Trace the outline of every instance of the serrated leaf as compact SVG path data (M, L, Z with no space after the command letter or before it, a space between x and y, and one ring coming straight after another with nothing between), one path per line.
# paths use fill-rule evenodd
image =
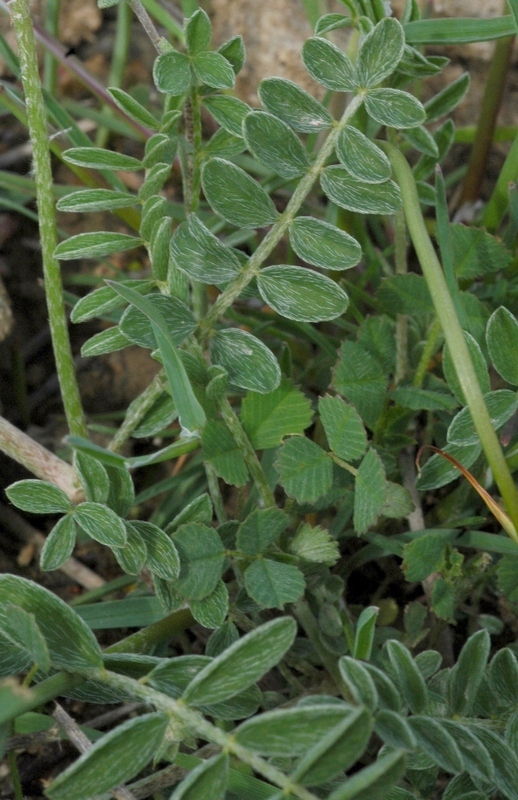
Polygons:
M201 600L214 592L221 577L225 556L225 549L217 532L213 529L197 523L187 523L180 528L171 537L180 557L181 566L180 575L176 582L175 586L182 595L190 600Z
M313 442L305 437L294 437L287 440L280 450L276 466L278 471L281 483L288 495L295 498L300 503L313 502L328 492L332 485L333 467L331 459L325 451Z
M278 213L272 200L261 186L243 170L230 162L219 158L212 158L204 164L202 172L202 182L205 195L209 203L216 213L232 224L241 227L263 227L274 223L278 217Z
M354 514L354 528L357 534L364 533L376 520L381 510L385 504L387 488L384 468L380 458L374 450L370 449L362 460L355 479Z
M279 536L286 528L289 521L288 517L278 508L270 508L268 509L256 509L248 515L244 521L239 526L236 540L237 548L248 555L255 555L262 552L271 544L276 541Z
M504 380L513 385L518 385L518 320L505 306L501 306L494 311L487 324L486 335L488 349L492 364Z
M404 751L397 750L379 758L372 764L364 768L352 776L343 784L330 794L328 800L377 800L381 797L380 792L386 793L389 788L399 781L405 771L406 763L406 756Z
M365 751L372 732L373 723L371 715L366 708L361 707L353 709L350 714L330 731L301 758L290 777L293 781L301 782L305 785L313 786L324 782L349 769Z
M167 715L160 713L151 713L125 722L104 736L66 770L58 776L46 790L46 794L53 800L82 800L112 789L124 781L128 781L140 772L153 757L162 741L169 721Z
M153 69L153 78L156 88L161 92L170 94L176 96L181 95L188 90L191 84L191 73L189 63L189 59L187 55L171 50L159 55L154 64Z
M75 545L77 529L72 515L66 515L60 519L48 534L40 554L40 566L43 571L52 571L60 568L71 555Z
M375 711L378 705L378 694L373 680L368 672L362 664L354 658L343 656L338 663L340 674L357 704L366 706L371 712Z
M237 137L242 137L242 124L245 117L251 110L247 104L238 98L226 95L214 95L203 98L202 103L221 126L228 132Z
M73 236L62 242L55 248L54 255L59 260L70 260L82 258L100 258L117 252L121 252L133 249L143 244L143 240L137 237L122 233L96 232L94 233L84 233Z
M389 660L393 673L405 702L413 713L418 714L425 710L428 700L426 685L422 676L409 651L406 647L396 640L390 640L385 643L385 650Z
M393 17L384 17L362 41L359 50L356 65L359 85L365 88L370 88L378 84L390 75L397 67L404 53L405 39L403 28L399 22Z
M131 575L138 575L146 563L147 553L147 548L142 538L135 528L128 523L126 523L127 540L125 546L120 548L113 548L114 554L119 564L125 572Z
M319 526L313 526L308 523L304 523L299 529L296 535L290 543L290 551L299 558L307 562L321 563L331 566L335 564L339 557L339 550L337 541L331 535L327 530Z
M243 135L248 148L255 157L278 174L287 178L294 178L304 174L309 169L309 158L300 140L288 125L274 115L265 112L253 111L246 116L243 123Z
M224 56L216 52L203 52L196 55L191 59L191 63L193 71L199 83L218 89L231 88L234 86L235 78L235 74L231 65Z
M160 122L142 105L130 95L118 87L109 87L107 90L110 95L119 108L134 119L152 130L159 130L160 126Z
M345 461L353 461L362 457L367 447L367 438L365 429L361 420L354 407L345 403L340 397L320 397L318 405L320 416L330 448L337 455Z
M518 394L513 391L503 389L484 394L484 400L494 429L498 430L513 416L518 408ZM471 417L469 410L466 406L456 415L450 424L447 435L449 443L462 446L474 445L480 440Z
M210 629L215 629L220 627L224 622L227 616L229 607L229 597L226 585L221 579L217 585L215 590L209 595L201 600L191 600L189 605L192 613L196 621L203 626Z
M143 165L141 161L133 157L123 154L110 151L103 148L87 147L78 147L66 150L63 154L63 160L68 163L83 167L95 169L102 169L128 171L143 170Z
M280 369L277 361L271 350L252 334L237 328L231 328L218 331L212 336L210 343L210 354L212 363L224 367L227 371L230 382L240 387L253 391L266 394L278 388L281 377Z
M176 579L179 575L180 571L180 560L177 549L169 536L157 526L149 522L135 520L130 523L126 523L129 527L134 529L144 541L147 551L146 562L151 572L166 580Z
M401 196L399 188L393 181L389 180L380 184L372 185L353 177L348 170L340 166L325 167L321 174L321 181L322 189L331 200L341 207L355 212L367 214L393 214L401 205Z
M86 502L78 505L75 509L73 519L81 529L87 533L90 537L104 545L116 547L123 547L126 543L127 538L126 529L124 523L116 513L107 507L101 504L92 502Z
M318 37L312 37L305 41L302 50L302 57L306 68L312 77L319 83L329 89L340 91L354 91L358 85L358 80L355 67L347 55L335 45L329 41Z
M420 746L429 757L443 769L447 772L455 774L463 771L463 761L455 740L441 724L438 720L430 717L415 715L408 718L408 723Z
M203 762L193 770L188 775L176 788L169 800L223 800L225 795L228 782L229 758L227 754L220 754Z
M469 714L475 701L477 692L487 667L491 643L489 633L483 629L471 635L462 648L458 658L457 662L450 672L448 684L448 703L454 714Z
M87 626L69 606L47 590L25 579L12 575L0 575L0 628L2 628L8 606L12 604L21 607L28 613L33 614L46 643L53 666L69 671L83 673L93 669L102 668L102 660L99 646L93 634ZM10 674L3 671L9 666L9 656L0 667L3 674Z
M83 344L81 348L81 355L84 357L92 357L118 351L127 347L131 344L127 338L120 330L118 326L113 326L94 335Z
M435 571L439 571L444 562L444 554L446 546L451 537L448 532L437 530L418 537L404 545L403 550L404 557L402 567L408 581L422 581Z
M154 293L143 297L164 317L171 341L176 345L183 343L196 327L196 321L188 306L176 297L168 295ZM119 327L124 336L131 342L152 350L156 349L156 340L153 330L153 324L149 317L136 307L131 304L122 315Z
M188 52L192 55L207 49L210 44L212 36L212 26L209 18L206 12L202 9L197 9L189 18L185 26L185 35Z
M339 358L333 373L332 384L335 389L353 403L361 417L369 427L374 427L385 403L386 391L386 379L379 363L373 356L357 343L344 340L339 354Z
M333 280L306 268L290 266L271 266L261 270L257 278L258 287L263 300L282 316L298 321L314 322L333 319L345 312L349 302L347 295Z
M489 234L486 230L468 226L458 223L450 224L450 230L452 241L456 277L462 280L471 280L475 278L507 269L512 261L512 255L506 247L494 237Z
M305 133L312 133L327 129L332 126L333 118L324 106L296 84L286 79L273 77L263 80L259 86L258 93L263 106L271 113L287 122L293 129Z
M378 291L377 295L383 309L392 314L398 313L416 316L433 312L433 303L427 286L423 276L412 273L405 275L397 275L383 281Z
M494 732L480 726L473 725L471 729L487 750L494 766L494 783L499 790L510 800L518 800L518 758L509 745Z
M449 114L461 101L464 97L470 85L470 77L468 73L464 73L451 83L444 89L428 101L424 106L427 117L427 123L435 121L440 118Z
M266 395L249 392L243 401L241 409L241 419L246 432L253 446L259 450L277 447L282 442L283 438L291 434L301 434L311 424L312 414L310 402L301 391L296 388L289 380L283 378L278 388L273 392Z
M464 336L481 390L485 394L489 392L491 388L486 360L478 343L469 332L464 331ZM449 387L457 400L463 405L466 404L463 392L454 367L449 349L446 345L443 350L443 357L442 364L444 375Z
M464 768L475 780L492 783L494 779L494 767L488 752L472 731L465 724L448 719L441 719L441 726L450 734L455 741L460 752Z
M66 513L72 510L73 506L67 494L61 489L48 482L34 479L29 479L16 482L6 489L6 493L10 501L19 509L37 514L45 514Z
M67 212L84 212L108 210L112 210L129 207L138 204L138 199L133 195L123 192L105 189L87 189L78 191L72 192L59 199L56 205L57 210Z
M16 648L27 654L30 661L44 673L49 671L51 664L48 647L34 615L20 606L13 604L8 604L5 608L5 612L0 622L0 633Z
M390 162L382 150L356 128L348 124L340 133L336 143L336 153L341 163L354 178L367 183L378 184L388 180L391 174Z
M356 265L362 256L361 246L353 237L333 225L311 217L297 217L293 222L290 228L290 243L297 255L312 265L331 270L339 271L348 269Z
M244 583L247 593L260 607L269 608L283 608L285 604L294 602L300 598L305 590L305 582L303 574L295 566L264 558L257 558L244 572Z
M420 126L426 119L426 111L420 102L413 96L406 92L397 89L381 88L370 90L366 95L364 100L365 108L370 117L380 124L399 129L406 129Z
M301 756L347 716L351 713L351 707L344 704L324 704L312 706L302 706L285 709L278 709L264 713L240 725L233 734L239 744L264 756Z
M202 434L202 448L204 460L212 465L217 475L231 485L242 486L248 481L248 471L241 450L228 429L222 422L215 420L208 420Z
M296 632L296 622L290 617L281 617L261 625L232 645L206 667L192 680L183 696L184 703L198 706L208 702L217 703L234 696L253 684L277 664L293 644Z
M437 410L450 411L458 407L456 399L445 391L435 391L424 389L419 389L408 387L400 387L393 390L390 394L391 399L397 404L413 410Z

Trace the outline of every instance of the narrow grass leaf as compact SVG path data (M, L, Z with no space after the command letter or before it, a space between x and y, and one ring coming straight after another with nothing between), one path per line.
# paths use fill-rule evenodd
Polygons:
M359 86L355 67L347 55L335 45L325 39L318 37L312 37L305 41L302 50L302 56L305 67L313 78L319 83L329 89L340 91L353 91Z
M414 44L432 44L436 45L449 44L463 44L481 41L489 41L507 36L512 36L515 32L515 23L512 16L508 15L494 18L479 19L475 18L464 18L428 19L409 22L404 27L407 42Z
M63 160L68 163L87 168L109 170L134 171L143 169L143 165L141 161L131 156L110 151L103 148L89 147L77 147L66 150L63 154Z
M59 520L47 536L40 555L40 566L43 571L52 571L60 568L72 554L75 544L77 531L74 519L72 515L66 515Z
M83 800L113 789L121 783L129 780L139 773L153 757L160 746L168 724L168 717L161 713L151 713L125 722L99 740L64 772L55 779L46 791L51 800Z
M200 672L189 685L183 696L184 703L195 705L220 702L237 694L253 684L279 662L292 645L296 634L296 622L290 617L281 617L261 625L232 645Z
M271 350L252 334L237 328L230 328L215 332L210 342L210 354L212 363L220 365L227 370L229 381L235 385L253 391L266 394L278 388L281 378L281 372L277 361Z
M484 395L490 392L491 388L487 363L484 355L478 343L470 333L464 330L464 336L477 377L481 389ZM446 345L443 350L442 368L447 382L450 389L460 404L466 405L464 394L455 370L449 348ZM495 364L493 357L491 362Z
M356 534L362 534L375 522L386 501L387 487L384 467L379 456L373 449L369 449L362 461L355 478L355 490L353 523Z
M405 702L414 714L420 714L425 710L428 700L426 685L422 676L409 651L405 646L396 640L388 640L385 645L385 650L389 660L391 668Z
M297 255L308 263L321 268L337 271L345 270L354 266L360 261L362 254L361 246L356 239L333 225L311 217L296 217L290 228L290 243Z
M328 129L332 124L333 118L324 106L296 84L286 79L273 77L264 80L259 84L258 94L263 105L268 111L286 122L295 130L305 133L312 133Z
M298 321L314 322L334 319L344 313L349 303L348 295L333 280L306 268L282 265L269 267L262 269L257 279L258 287L263 300L282 316Z
M265 112L255 111L248 114L243 123L243 135L248 148L255 157L278 174L289 179L303 175L309 169L309 159L305 149L298 137L287 124L274 115Z
M229 766L229 758L227 754L220 754L204 762L195 768L176 788L169 800L223 800L227 789Z
M399 129L406 129L420 126L428 118L423 106L415 97L406 92L397 89L381 88L368 91L364 101L366 110L370 117L380 124Z
M184 597L190 600L202 600L216 590L219 581L224 567L225 549L219 536L215 530L206 526L196 523L189 523L181 526L175 534L171 537L180 557L181 568L179 577L176 582L175 587Z
M72 510L73 506L67 494L61 489L48 482L34 479L29 479L16 482L6 489L6 493L10 501L19 509L36 514L47 514L66 513Z
M329 491L332 485L333 467L332 461L325 451L309 439L302 437L292 437L285 442L280 450L276 466L280 479L281 484L289 496L294 497L299 503L313 502Z
M265 558L257 558L246 570L244 574L244 585L249 596L261 607L282 609L286 603L296 602L303 594L305 590L305 583L304 576L297 567Z
M243 170L230 162L220 158L213 158L205 163L202 173L202 182L205 195L209 203L216 213L232 224L241 227L262 227L274 223L278 217L278 213L273 202L264 189L251 177Z
M127 538L126 529L123 520L114 512L103 504L91 502L86 502L78 505L75 509L73 517L78 526L92 538L104 545L116 547L122 547L126 544Z
M341 166L330 166L323 170L321 176L322 189L330 199L342 208L364 214L393 214L401 205L401 196L399 188L393 181L389 180L383 183L374 185L366 184L364 180L360 180L352 176L347 169Z
M382 150L356 128L348 124L340 133L336 143L336 152L340 161L350 174L356 179L375 184L383 183L389 179L391 174L390 162Z
M129 207L138 204L138 199L133 195L127 193L104 189L87 189L73 192L59 199L56 205L57 210L69 212L83 212L110 210Z
M133 249L143 244L143 240L137 237L128 234L104 232L78 234L69 238L58 245L54 252L55 257L61 260L70 260L84 258L100 258L117 252L121 252Z
M393 786L398 782L405 772L406 764L406 755L404 751L397 750L379 758L372 764L356 773L330 794L328 800L377 800Z
M405 41L404 31L400 23L393 17L387 17L376 25L373 29L362 41L359 50L356 65L359 85L363 88L370 88L377 85L391 74L397 67L404 53Z
M367 447L367 439L366 432L360 417L353 406L346 403L339 397L320 397L318 403L320 416L330 448L338 456L345 461L353 461L362 457Z

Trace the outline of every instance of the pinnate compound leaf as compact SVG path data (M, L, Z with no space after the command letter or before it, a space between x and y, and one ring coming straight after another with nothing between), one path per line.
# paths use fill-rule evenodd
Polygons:
M227 754L219 754L197 766L176 788L169 800L224 800L228 782L229 759Z
M74 519L72 515L66 515L59 520L47 536L40 555L40 566L43 571L52 571L60 568L71 555L75 545L77 531Z
M485 394L484 398L494 429L498 430L513 416L518 408L518 394L513 391L503 389ZM456 415L450 424L447 435L449 443L464 446L475 445L479 440L469 409L465 407Z
M464 645L459 655L457 662L449 674L448 687L448 702L453 714L465 715L469 714L475 701L477 692L487 669L487 664L491 645L489 633L484 628L471 636Z
M10 501L19 509L36 514L45 514L66 513L72 510L73 506L67 494L61 489L48 482L34 479L29 479L16 482L6 489L6 493Z
M219 628L224 623L228 613L229 605L229 599L228 590L225 583L221 580L219 580L215 590L209 595L201 600L191 600L189 605L192 613L197 622L206 628L213 629Z
M370 117L380 124L401 129L411 128L420 126L426 120L426 112L423 106L413 95L397 89L381 88L368 91L364 101L366 110Z
M189 59L187 55L171 50L158 56L154 64L153 71L153 78L155 85L160 92L167 93L176 96L181 95L188 90L191 84L191 72L189 64Z
M210 343L210 354L212 363L224 367L227 371L230 382L240 387L253 391L266 394L278 388L281 378L281 372L277 361L271 350L252 334L237 328L231 328L218 331L212 336Z
M202 434L202 447L204 459L212 465L217 475L230 485L242 486L248 481L248 471L241 450L228 429L222 422L215 420L208 420Z
M482 393L487 394L491 389L488 371L487 363L479 344L470 333L464 331L464 335L470 355L478 380ZM463 405L466 405L463 391L458 380L449 349L446 345L443 350L443 357L442 364L444 375L449 387L457 400Z
M385 403L387 381L379 362L365 349L355 342L344 340L339 355L338 361L334 369L332 382L334 389L353 403L360 416L369 427L374 428Z
M302 756L326 734L351 713L351 708L345 704L321 704L313 706L304 706L270 711L245 722L234 732L235 739L239 744L264 756Z
M78 505L75 510L73 516L74 520L81 529L87 533L90 537L104 545L116 547L122 547L126 544L127 536L125 525L123 521L114 511L102 504L91 502L86 502Z
M300 140L288 125L277 117L269 113L258 111L248 113L243 124L243 135L248 148L257 159L281 176L288 178L295 178L305 173L309 167L309 158Z
M388 180L391 174L390 162L382 150L357 129L348 124L340 133L336 143L336 153L341 163L354 178L367 183L378 184Z
M122 233L96 232L94 233L83 233L70 237L58 245L54 252L56 258L62 260L70 260L84 258L100 258L117 252L121 252L133 249L143 244L143 240L137 237Z
M312 77L319 83L329 89L340 91L354 91L358 84L358 80L355 67L347 55L335 45L325 39L318 37L311 37L303 44L302 57L306 68Z
M84 800L110 790L123 782L130 780L141 771L157 752L167 728L168 717L161 713L151 713L125 722L100 739L64 772L60 774L45 792L53 800Z
M405 703L414 714L420 714L425 710L428 700L427 689L423 678L408 649L402 644L396 640L388 640L385 645L385 651L389 661L393 675L397 683Z
M180 575L176 582L175 587L186 598L190 600L202 600L216 590L224 565L225 549L217 532L213 529L197 523L189 523L181 526L171 538L179 554L181 565Z
M376 185L366 184L364 180L360 180L352 176L347 169L341 166L330 166L323 170L321 176L322 189L331 200L341 207L355 212L367 214L393 214L401 205L401 194L398 186L391 180Z
M222 54L215 52L204 52L198 54L193 57L191 62L193 71L199 83L218 89L230 88L234 86L235 78L234 70L228 60Z
M300 598L305 589L305 582L303 574L295 566L264 558L259 558L246 569L244 576L244 582L247 593L259 606L266 608L283 608L285 604L294 602Z
M346 270L356 265L362 257L361 245L351 236L333 225L311 217L296 217L290 228L290 243L297 255L308 263L321 268L337 271Z
M260 293L265 302L282 316L298 321L314 322L334 319L344 313L348 305L349 301L347 294L331 279L306 268L280 265L265 268L260 271L257 281Z
M454 738L441 724L438 720L427 716L414 715L408 718L408 723L421 748L440 767L447 772L455 774L463 771L463 761L458 747Z
M261 625L229 647L198 674L190 683L183 696L184 703L198 706L207 703L218 703L236 695L251 686L279 662L292 645L296 634L296 622L290 617L281 617Z
M178 552L170 537L162 530L157 526L149 522L136 520L129 523L126 523L128 527L133 528L145 543L147 553L146 562L151 572L166 580L174 579L178 577L180 572L180 561Z
M364 88L370 88L378 84L391 74L396 68L403 56L405 44L405 38L403 28L399 22L393 17L386 17L377 24L369 34L362 41L358 54L357 62L358 82Z
M49 671L51 664L48 647L34 615L18 605L8 604L5 609L5 613L0 624L0 633L18 649L26 653L29 660L45 673Z
M371 715L366 708L361 706L351 711L347 716L325 735L308 751L303 756L296 766L291 776L292 780L311 786L317 785L331 779L340 773L349 769L365 751L372 732L373 722Z
M390 787L396 784L405 772L406 764L406 751L396 750L395 751L382 756L369 766L364 768L350 777L347 781L330 794L328 800L377 800L385 794L389 798L386 794Z
M102 668L102 660L99 646L92 632L76 613L65 603L47 590L21 577L10 575L0 575L0 630L4 627L8 606L15 605L34 615L35 621L45 640L53 666L70 671L84 672L93 669Z
M93 211L112 210L129 207L138 204L138 199L133 195L123 192L105 189L87 189L78 191L72 192L59 199L56 205L57 210L67 212L86 212Z
M110 151L103 148L87 147L78 147L69 149L63 153L63 160L68 163L87 168L130 171L141 170L143 166L142 162L135 158L127 155Z
M504 380L513 385L518 385L518 320L506 307L500 306L492 315L487 323L486 336L488 349L492 364Z
M263 227L274 223L278 217L278 213L272 200L261 186L243 170L232 163L220 158L213 158L205 163L202 172L202 182L205 195L209 203L216 213L228 222L239 227Z
M251 110L247 104L238 98L226 95L216 95L203 98L203 104L221 127L229 133L237 137L242 137L243 133L242 128L242 124L245 117Z
M154 293L143 297L164 317L171 342L179 346L196 328L196 321L188 306L176 297L168 295ZM123 314L119 325L120 331L129 341L142 347L154 350L157 344L152 322L148 316L135 306L130 305Z
M241 408L241 419L245 430L253 446L258 450L274 448L278 446L286 436L300 434L311 424L312 414L310 400L286 378L282 378L279 387L266 395L255 392L249 392L244 399Z
M320 416L330 448L338 456L345 461L353 461L362 457L367 448L367 439L366 432L360 417L353 406L347 404L340 397L319 397L319 410Z
M160 126L160 122L142 105L130 95L123 90L117 87L111 87L106 89L119 108L134 119L152 130L159 130Z
M312 133L328 129L332 124L333 118L324 106L296 84L286 79L273 77L265 79L260 83L258 91L261 102L268 111L286 122L295 130L305 133Z
M355 479L354 514L353 518L354 528L357 534L364 533L376 520L386 502L387 486L384 467L379 456L373 449L369 449L362 461Z
M280 482L289 496L294 497L299 503L313 502L330 490L332 484L333 466L331 459L325 451L309 439L305 437L293 437L286 441L280 450L276 466L280 477Z
M289 521L288 517L278 508L271 508L267 509L256 509L247 516L245 520L241 523L238 529L236 542L237 548L248 555L255 555L261 553L271 544L276 541L279 536L286 528Z

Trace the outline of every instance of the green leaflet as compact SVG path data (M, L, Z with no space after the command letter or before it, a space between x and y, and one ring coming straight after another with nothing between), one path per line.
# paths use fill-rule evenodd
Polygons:
M380 88L369 91L364 100L366 111L375 121L381 124L400 129L413 128L421 125L426 119L426 111L420 102L414 97L408 93L397 89Z
M210 354L212 363L219 365L227 370L230 382L243 388L265 394L273 391L278 388L281 377L279 365L273 354L266 345L250 333L237 328L217 331L212 337L210 343Z
M196 215L191 214L188 221L180 224L172 237L170 251L176 265L191 278L210 284L216 284L234 279L241 268L238 257L231 249L227 247L203 225Z
M114 554L119 564L125 572L131 575L138 575L146 563L147 553L147 549L144 541L139 532L129 523L125 521L127 536L127 541L123 548L113 548Z
M427 688L423 678L408 649L402 644L396 640L390 640L385 643L384 648L390 664L391 671L405 702L414 714L421 714L425 709L428 702ZM419 730L423 727L419 725Z
M419 490L438 488L447 484L460 476L458 469L450 462L445 459L439 454L435 454L425 463L421 470L417 483ZM467 469L473 465L481 452L481 446L478 440L475 444L469 445L459 445L449 444L443 449L445 453L452 455L458 461Z
M29 479L16 482L6 489L6 493L10 501L19 509L37 514L45 514L66 513L73 510L73 506L67 494L56 486L48 482L34 479Z
M319 412L329 445L332 451L342 459L346 461L353 461L361 458L367 447L367 436L362 422L354 407L345 403L340 397L319 397Z
M372 713L376 710L379 700L375 685L370 675L363 665L359 661L354 658L343 656L338 663L341 676L355 700L360 705L365 705Z
M201 600L190 600L190 606L191 612L198 623L209 629L215 629L220 627L224 622L227 616L229 607L229 599L228 590L225 583L220 579L215 590L209 595Z
M486 334L487 345L492 364L501 376L509 383L513 385L518 385L518 322L513 314L503 306L499 306L492 315L487 323Z
M8 604L5 609L5 613L0 624L0 630L3 637L8 640L22 658L26 654L28 659L44 673L49 671L51 664L48 647L34 615L28 612L20 606L12 604Z
M391 747L409 751L415 750L417 742L414 735L410 727L404 717L389 710L381 710L377 716L374 729L377 734L385 743Z
M277 117L265 112L256 111L248 114L245 118L243 124L243 135L248 148L255 157L278 174L287 178L294 178L302 175L309 169L309 158L300 140L288 125Z
M272 200L261 186L243 170L226 160L219 158L212 158L204 164L202 172L202 182L205 195L209 203L216 213L232 224L241 227L263 227L274 223L278 217L278 213Z
M193 770L176 788L169 800L223 800L227 788L229 767L229 757L225 754L220 754L203 762Z
M239 138L243 135L242 124L245 117L250 111L250 107L240 99L226 95L215 95L202 98L203 104L220 125L228 132Z
M343 165L354 178L367 183L377 184L389 180L391 173L390 163L385 153L368 138L357 129L348 124L339 134L336 145L336 154Z
M138 204L138 199L133 195L127 193L105 189L88 189L72 192L59 200L56 205L57 210L71 212L83 212L107 210L112 210L129 207Z
M291 245L298 256L314 266L336 271L348 269L356 265L361 258L362 254L361 247L356 239L333 225L311 217L297 217L292 224L289 231Z
M397 275L384 280L379 289L377 295L383 309L392 314L398 313L407 314L418 317L424 314L433 313L433 303L427 286L423 276L412 273L405 275Z
M448 683L448 703L454 715L466 715L470 713L476 700L476 695L487 668L487 662L489 657L491 642L487 630L480 630L469 637L462 649L455 665L450 672Z
M450 226L452 240L455 271L458 278L462 280L471 280L477 277L486 275L505 270L510 266L512 259L510 251L500 242L483 229L463 225L455 223Z
M152 573L166 580L176 579L179 575L180 571L180 561L177 549L169 536L157 526L149 522L137 520L125 524L137 533L144 542L146 550L146 563Z
M159 122L149 111L130 95L118 87L110 87L107 90L110 95L119 108L120 108L132 118L153 130L158 130L160 126Z
M484 395L484 399L494 428L498 430L513 416L518 408L518 396L516 392L508 390L498 390ZM447 439L450 444L465 446L478 444L479 438L473 423L469 410L466 406L453 419L448 429Z
M194 677L184 693L183 698L185 703L198 706L208 702L213 703L220 702L237 694L253 684L279 662L291 646L294 640L296 631L296 622L290 617L281 617L261 625L232 645Z
M401 197L399 188L393 181L389 180L383 183L374 185L367 184L363 181L353 177L348 170L340 166L325 167L321 174L321 181L322 189L331 200L341 207L356 212L366 214L393 214L401 205Z
M227 427L221 422L217 420L209 420L206 425L202 434L202 447L204 460L211 463L217 475L231 485L242 486L248 481L248 471L241 451Z
M61 260L70 260L82 258L98 258L135 248L143 244L143 240L137 237L122 233L100 232L84 233L73 236L58 244L54 252L55 257Z
M518 796L518 760L515 753L507 743L495 733L480 726L473 726L471 729L486 749L494 765L494 782L497 788L510 800L517 800Z
M359 85L363 88L370 88L377 85L392 73L397 67L403 55L405 43L405 36L401 25L394 17L387 17L376 25L373 29L362 41L359 50L356 65Z
M66 770L55 779L46 791L51 800L79 800L101 794L134 777L154 756L166 731L168 720L167 714L151 713L126 722L104 736Z
M308 93L302 89L296 84L286 79L273 77L264 80L259 84L258 94L263 105L268 111L286 122L295 130L305 133L317 132L331 127L333 119L330 113L316 100Z
M77 147L69 149L63 153L63 157L64 161L78 166L98 169L132 171L144 169L141 161L133 157L100 148L90 147Z
M307 397L286 378L282 378L279 387L266 395L250 391L243 400L241 410L241 419L244 428L253 446L259 450L277 447L287 435L301 434L311 423L312 417L311 404Z
M235 74L239 73L244 64L245 58L245 50L242 36L237 35L230 38L229 40L219 47L217 52L224 56L228 60L232 67Z
M94 290L78 301L73 308L71 312L71 318L72 322L77 323L86 321L95 317L101 317L124 305L125 301L116 291L109 286L103 286L102 288ZM149 293L155 286L155 281L129 280L122 283L127 286L143 294Z
M191 74L189 64L189 59L187 55L172 50L159 55L154 64L153 71L153 79L157 89L161 92L176 95L180 95L187 91L191 84Z
M84 531L92 538L102 544L113 547L122 547L126 544L127 536L124 522L116 513L106 506L100 503L86 502L78 505L75 509L73 516L74 520L80 528Z
M378 758L374 763L351 776L344 784L330 794L328 800L378 800L381 796L381 792L385 793L392 786L396 784L405 772L406 762L406 755L404 751L396 750Z
M47 536L40 555L40 566L43 571L51 571L59 568L72 554L75 544L77 531L74 519L72 515L66 515L59 520Z
M185 25L185 35L187 48L190 56L208 49L212 38L212 26L209 18L206 12L202 9L198 9L190 16Z
M261 553L271 544L277 540L280 535L285 529L289 521L288 517L279 508L271 508L267 509L257 509L252 512L246 518L240 525L238 529L236 543L239 550L249 555L255 555Z
M143 297L162 316L165 321L170 340L177 346L184 342L196 328L196 321L188 306L176 297L163 294L154 293ZM130 342L152 350L156 349L156 340L151 319L141 310L134 305L130 305L122 315L119 325L120 331Z
M355 67L347 55L335 45L325 39L317 37L313 37L305 41L302 50L302 57L306 68L312 77L328 89L340 91L354 91L358 85L358 80Z
M384 467L375 450L370 449L362 460L355 479L354 515L353 517L354 527L357 534L364 533L376 520L386 502L387 486Z
M85 357L92 357L121 350L129 346L131 342L121 332L117 325L101 331L93 336L84 343L81 348L81 355Z
M280 450L276 466L281 482L288 495L295 498L300 503L313 502L330 490L332 483L333 467L331 459L325 451L309 439L305 437L292 437L285 442Z
M332 280L311 270L305 268L289 266L274 266L264 268L260 271L257 281L258 287L262 297L271 307L284 317L298 321L314 322L333 319L341 315L347 308L349 301L345 292Z
M463 763L459 749L452 735L434 718L419 715L415 715L408 718L408 723L419 745L429 757L443 769L453 774L463 772Z
M203 52L194 56L191 61L192 69L198 82L217 89L222 89L234 87L235 77L235 73L230 63L220 53L210 52Z
M461 101L464 97L470 85L470 78L468 72L463 74L425 104L427 123L432 122L450 113ZM483 20L486 24L489 20Z
M355 342L344 340L339 353L339 358L333 372L332 385L341 394L353 403L363 421L370 427L374 427L383 408L385 401L387 380L379 363L368 351Z
M296 602L301 597L305 590L305 582L303 574L295 566L264 558L257 558L246 570L244 576L244 582L247 593L259 606L266 608L283 608L286 603Z
M181 567L180 574L175 584L175 588L188 600L202 600L214 592L222 575L225 556L225 549L217 532L213 529L197 523L188 523L180 527L171 537L180 557Z

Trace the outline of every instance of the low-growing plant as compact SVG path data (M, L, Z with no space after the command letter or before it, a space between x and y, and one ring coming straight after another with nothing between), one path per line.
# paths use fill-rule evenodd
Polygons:
M171 22L177 48L157 33L143 6L134 7L158 52L152 75L163 105L146 107L120 87L103 96L145 140L141 159L93 145L39 82L33 30L26 0L11 0L20 61L3 41L2 50L24 87L26 105L11 87L6 99L26 120L31 134L47 300L73 465L57 459L4 420L0 424L0 446L36 474L7 488L9 500L22 511L58 517L41 551L42 570L60 569L81 537L108 547L135 588L125 600L71 607L45 589L19 576L0 576L0 739L5 745L21 719L45 728L49 717L28 713L60 695L100 703L140 700L147 708L100 738L45 789L51 800L146 796L177 783L172 800L275 798L352 800L444 797L448 800L518 799L518 666L513 646L491 649L490 634L502 634L503 622L483 610L482 594L501 598L512 621L518 594L518 497L515 485L518 349L516 254L517 212L514 185L493 230L450 222L442 169L456 134L450 114L469 89L467 73L422 104L422 81L441 72L448 59L423 54L421 45L499 38L514 33L518 11L496 20L421 20L416 0L408 0L400 22L382 0L343 0L343 12L323 15L301 51L306 70L326 92L322 103L290 80L267 77L258 88L261 107L254 110L231 92L246 55L239 36L212 50L211 21L201 8L189 16L182 31ZM149 350L161 369L105 447L93 442L77 390L58 261L102 258L137 247L149 266L144 278L123 274L73 302L72 323L101 318L104 327L84 343L81 354L90 358L135 345ZM59 197L61 212L115 211L132 231L83 233L57 241L46 115L68 129L72 148L55 151L89 186ZM409 587L401 626L394 599L383 598L391 577L367 602L345 602L346 585L355 571L381 559L401 564ZM183 457L188 467L134 495L133 472ZM210 631L204 654L167 650L174 635L197 624ZM468 631L457 658L441 669L440 636L459 622ZM91 628L141 628L138 632L101 651ZM171 436L171 443L135 456L120 453L127 440ZM174 166L182 177L183 207L170 201L165 193ZM127 190L117 172L134 170L143 176L137 195ZM151 514L142 518L142 501L160 497ZM204 116L220 127L205 138ZM416 485L413 460L420 449L420 472ZM410 591L422 582L425 600ZM497 521L486 520L483 500Z

